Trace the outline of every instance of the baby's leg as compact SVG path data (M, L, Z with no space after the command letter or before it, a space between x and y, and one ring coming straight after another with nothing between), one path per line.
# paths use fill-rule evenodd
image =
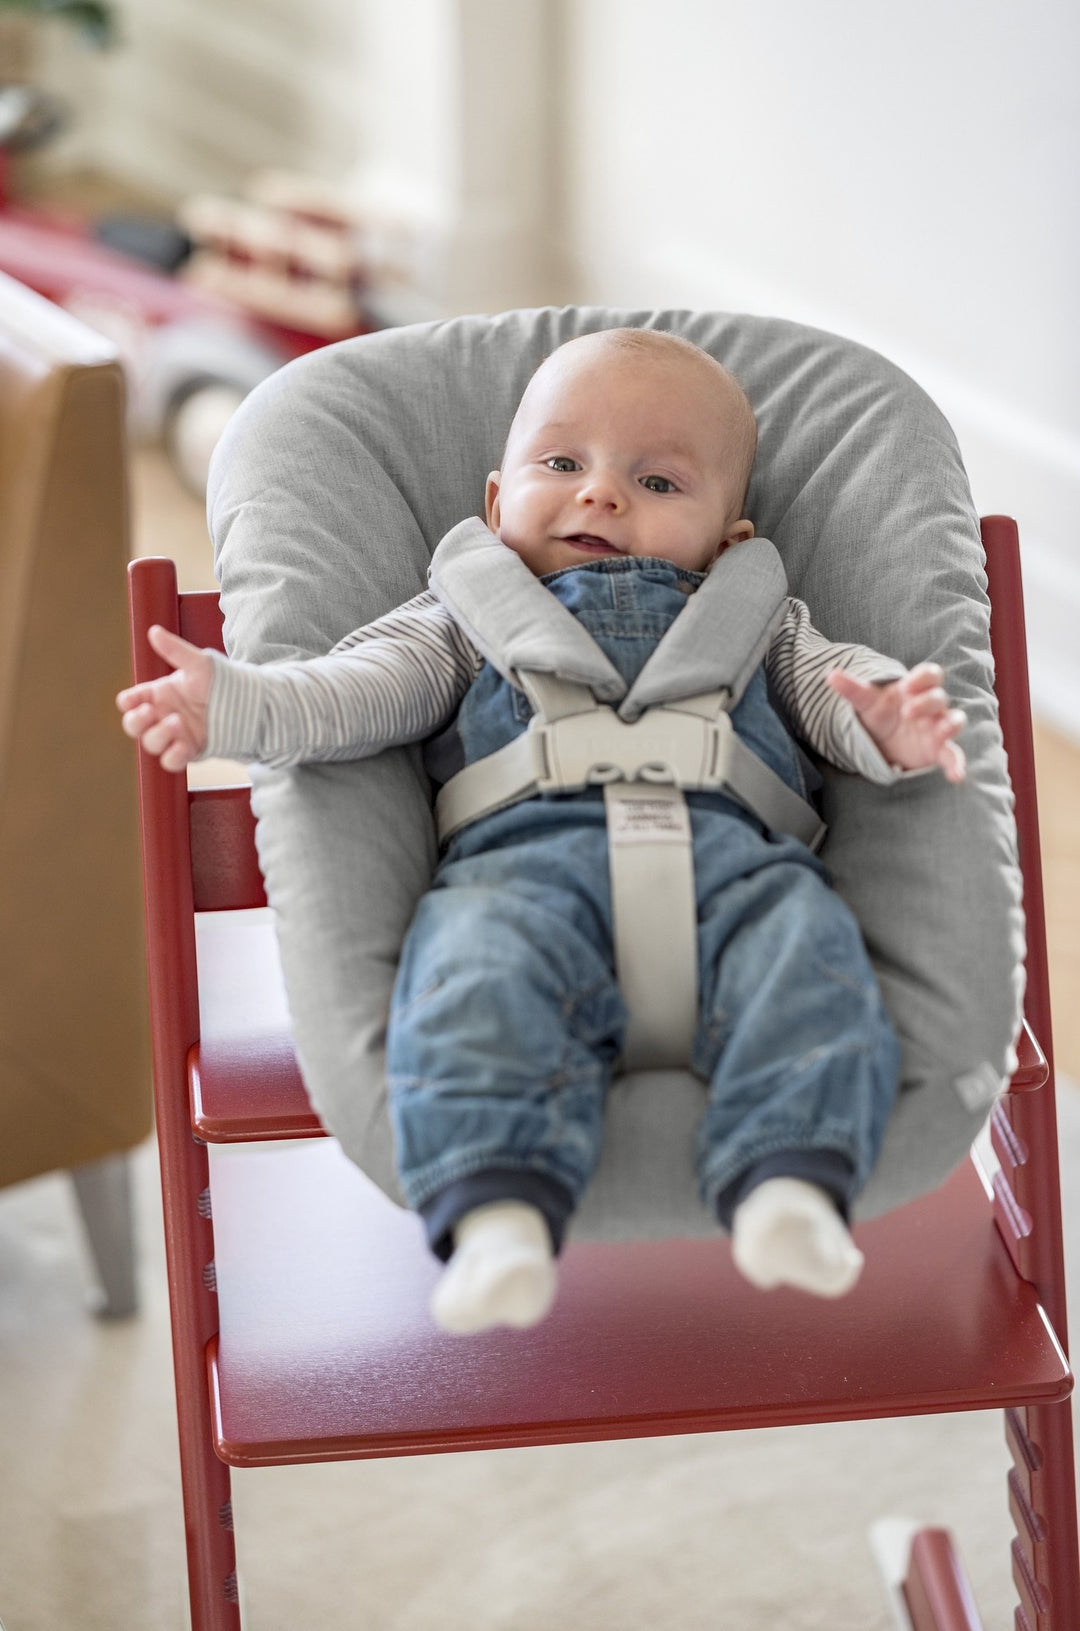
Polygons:
M453 886L434 889L421 903L406 943L395 992L388 1043L388 1075L399 1168L406 1197L423 1218L431 1249L451 1264L432 1304L437 1320L452 1330L475 1330L501 1323L533 1323L547 1311L554 1288L554 1263L565 1227L598 1159L606 1086L626 1017L600 936L603 917L583 910L554 861L539 884L516 852L481 855L447 869Z
M710 1094L700 1133L698 1155L702 1193L724 1227L732 1227L736 1265L756 1284L791 1284L822 1295L839 1295L853 1284L862 1263L844 1221L877 1156L897 1087L900 1053L854 918L814 865L803 861L789 846L769 845L759 866L747 865L702 900L701 918L703 1022L696 1042L695 1065L710 1080Z

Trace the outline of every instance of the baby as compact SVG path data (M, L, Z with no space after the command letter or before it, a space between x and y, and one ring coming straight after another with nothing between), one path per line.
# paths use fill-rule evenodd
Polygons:
M404 1195L423 1218L430 1247L448 1265L432 1297L435 1320L451 1332L536 1324L552 1305L563 1233L598 1160L605 1094L625 1041L627 1013L615 976L603 789L577 793L535 796L481 816L453 835L405 940L392 1004L387 1050L391 1113ZM900 1054L856 925L815 855L721 791L687 792L693 835L700 1001L691 1065L709 1090L695 1150L700 1195L732 1239L735 1264L752 1283L838 1296L852 1287L863 1265L846 1220L876 1158L897 1087ZM485 497L487 543L511 549L584 626L629 685L717 559L755 534L743 510L756 443L755 418L737 381L698 347L652 330L610 330L571 341L551 355L528 383ZM423 740L433 780L489 755L526 729L530 710L521 690L476 648L432 590L343 640L326 658L258 666L228 662L156 627L149 641L175 672L119 694L124 728L172 772L210 754L280 765L368 756L393 743ZM861 646L833 646L811 626L805 605L791 598L763 662L730 715L737 735L795 792L805 797L807 762L791 734L840 768L887 784L905 772L938 768L954 783L963 779L962 712L950 707L936 665L910 670Z

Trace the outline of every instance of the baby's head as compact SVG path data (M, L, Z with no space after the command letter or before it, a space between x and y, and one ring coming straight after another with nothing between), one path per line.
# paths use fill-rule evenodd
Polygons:
M754 528L742 512L756 445L755 417L740 386L714 358L685 340L649 329L615 329L587 335L562 345L534 373L514 416L500 470L487 477L486 514L489 527L539 575L607 556L657 557L702 573L728 546L753 536Z

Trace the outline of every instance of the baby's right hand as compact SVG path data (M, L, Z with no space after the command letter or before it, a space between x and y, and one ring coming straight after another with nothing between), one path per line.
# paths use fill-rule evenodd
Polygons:
M163 769L179 772L204 751L207 739L207 707L213 676L213 660L206 652L156 624L148 630L149 643L157 653L173 666L174 672L161 679L138 684L119 693L115 701L122 714L122 726L126 733L140 740L144 749L160 758Z

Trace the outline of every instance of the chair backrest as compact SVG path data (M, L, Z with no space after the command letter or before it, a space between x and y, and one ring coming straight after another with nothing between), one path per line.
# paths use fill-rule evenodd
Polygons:
M1020 1048L1022 1069L1029 1061L1033 1037L1047 1064L1018 1086L1040 1088L1038 1092L1013 1092L993 1113L994 1145L1002 1165L995 1179L995 1209L999 1227L1021 1275L1036 1284L1056 1330L1066 1332L1066 1313L1052 1029L1033 732L1028 677L1026 634L1019 542L1016 523L1009 517L993 515L981 522L991 608L990 634L1002 731L1014 791L1026 929L1025 1029Z
M190 852L191 909L195 912L263 907L267 902L254 844L255 825L247 784L186 789L181 779L153 775L153 767L144 766L152 772L143 785L144 824L159 833L171 856ZM204 591L178 594L174 564L162 557L133 562L130 572L135 681L142 682L168 672L167 665L157 658L145 640L145 630L155 621L174 629L194 644L223 652L222 619L217 593Z
M254 845L255 826L247 784L234 786L191 788L188 797L194 911L207 911L261 907L267 903ZM218 596L213 592L191 592L179 598L179 632L192 643L224 652L223 623Z
M0 275L0 873L0 1184L89 1161L138 1142L150 1129L149 1057L134 781L129 751L117 734L112 698L128 673L122 578L129 551L123 376L112 344L11 279Z
M199 972L195 914L249 911L267 906L255 843L249 784L187 787L184 778L167 773L148 755L139 753L139 783L143 839L151 996L156 1015L154 1053L159 1089L159 1132L171 1109L171 1094L179 1094L176 1113L188 1115L188 1092L181 1083L186 1071L192 1126L211 1143L321 1136L324 1131L304 1089L290 1039L279 1023L251 1022L241 1041L203 1032L198 992ZM160 676L168 667L147 644L146 631L155 622L202 646L223 651L221 610L216 592L178 593L174 562L164 557L132 561L129 570L133 671L137 683ZM250 1093L252 1061L258 1061L259 1092ZM272 929L262 926L262 945L272 943Z

